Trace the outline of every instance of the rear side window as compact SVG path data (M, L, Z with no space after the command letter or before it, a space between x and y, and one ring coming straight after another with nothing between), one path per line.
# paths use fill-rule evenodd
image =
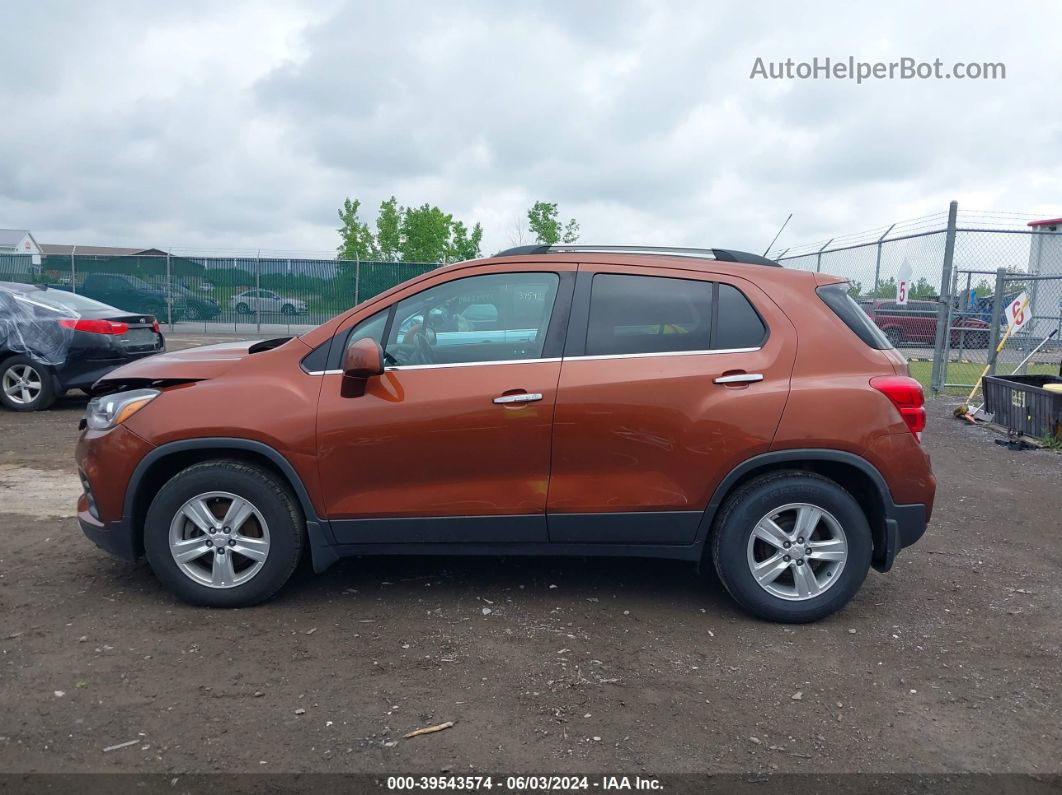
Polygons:
M713 284L705 281L630 275L596 274L592 285L586 346L586 355L612 355L706 350L710 345Z
M849 284L845 282L817 288L817 293L830 309L868 346L880 350L886 350L893 347L887 338L874 322L870 319L860 306L849 294Z
M720 283L718 297L718 316L716 332L712 347L716 349L735 349L759 347L764 341L767 331L761 318L742 292L729 284Z

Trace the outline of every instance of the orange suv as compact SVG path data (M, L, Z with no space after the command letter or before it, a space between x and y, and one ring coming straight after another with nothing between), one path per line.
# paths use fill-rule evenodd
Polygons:
M833 613L855 596L871 566L886 572L899 551L922 536L931 513L936 482L919 439L925 423L922 389L898 354L834 276L782 269L773 261L737 251L532 245L437 269L387 291L300 337L209 346L152 357L120 368L97 383L77 445L77 462L85 489L77 508L82 529L98 546L127 559L146 556L158 578L184 601L218 607L251 605L275 595L307 553L318 572L343 556L375 554L609 555L667 558L714 566L728 591L750 613L781 622L805 622Z

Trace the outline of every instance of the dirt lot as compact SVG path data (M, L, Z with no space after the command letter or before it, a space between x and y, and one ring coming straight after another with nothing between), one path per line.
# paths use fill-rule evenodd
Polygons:
M1062 539L1062 456L1046 452L1012 452L994 444L990 432L965 426L947 416L953 402L934 402L926 438L941 485L931 531L884 576L872 572L861 594L843 614L811 626L785 627L758 622L737 611L718 583L679 563L612 560L374 559L345 561L319 577L303 576L265 607L225 612L185 607L161 589L146 566L113 561L84 538L70 516L77 485L71 452L84 399L67 398L49 412L27 416L0 411L0 771L217 771L535 772L1005 771L1046 773L1062 771ZM456 722L447 731L403 741L404 732L445 721Z

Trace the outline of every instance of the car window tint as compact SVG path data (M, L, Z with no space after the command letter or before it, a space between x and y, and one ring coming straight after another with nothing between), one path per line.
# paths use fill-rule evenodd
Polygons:
M390 364L407 365L469 363L540 358L559 283L556 272L491 274L459 279L438 285L400 302L397 306L385 349Z
M716 349L729 349L757 347L762 344L766 335L766 328L761 318L743 293L732 285L719 283L716 335L712 347Z
M592 284L586 345L586 355L612 355L680 351L707 350L709 346L713 284L705 281L658 277L609 274L596 274Z

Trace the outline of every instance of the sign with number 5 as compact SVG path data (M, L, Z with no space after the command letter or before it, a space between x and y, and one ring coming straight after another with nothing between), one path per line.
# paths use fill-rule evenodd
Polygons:
M1021 330L1031 319L1031 313L1029 310L1029 298L1026 292L1021 293L1006 305L1006 317L1012 334Z
M905 257L897 274L897 298L896 303L901 306L907 305L909 297L910 286L912 275L912 269L910 264Z

